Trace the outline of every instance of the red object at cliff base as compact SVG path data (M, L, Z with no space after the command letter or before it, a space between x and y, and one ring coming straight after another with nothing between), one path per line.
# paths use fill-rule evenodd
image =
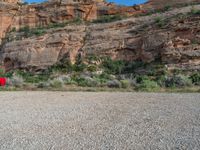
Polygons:
M6 84L6 78L0 78L0 86L5 86Z

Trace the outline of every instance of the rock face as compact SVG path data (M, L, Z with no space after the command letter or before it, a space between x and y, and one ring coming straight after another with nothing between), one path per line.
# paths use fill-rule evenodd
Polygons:
M80 49L83 47L85 34L85 26L79 26L75 27L68 27L60 30L54 31L48 31L51 32L43 36L35 38L26 39L22 41L18 41L7 43L3 49L4 51L2 55L3 57L4 63L6 68L20 68L43 69L56 63L60 59L67 54L67 58L68 56L71 61L74 61L75 58Z
M19 29L26 26L33 27L42 26L46 26L53 23L57 23L66 22L67 20L71 20L76 18L80 18L84 20L94 20L101 16L106 15L114 15L119 14L129 16L136 14L140 14L145 12L146 10L163 8L167 6L173 6L177 4L181 4L185 3L189 4L192 2L196 2L197 4L200 0L184 0L180 2L173 0L168 0L166 6L164 0L151 0L147 3L143 5L135 6L128 7L115 5L114 3L108 3L103 0L52 0L44 3L38 4L24 5L18 0L0 0L0 44L3 37L4 38L6 33L11 30L15 28L15 29Z
M0 0L1 4L3 1L3 3L16 4L22 2L19 0Z
M39 70L44 69L58 62L62 59L65 58L74 63L77 56L81 56L83 59L88 56L107 56L116 59L130 61L140 60L147 63L159 60L166 64L170 68L175 68L175 67L189 70L200 69L200 16L197 14L188 14L192 9L200 9L200 5L193 6L195 7L189 6L176 9L163 13L141 17L133 17L112 23L100 24L96 24L68 25L62 28L52 29L47 29L44 35L28 37L24 37L20 33L16 32L8 34L8 36L19 37L22 38L15 38L2 44L0 55L0 60L4 65L7 71L14 68L21 68L31 70ZM23 25L36 26L34 19L39 23L46 25L48 21L51 22L53 21L58 22L64 20L61 16L65 17L70 15L64 15L66 11L62 11L61 7L65 10L66 5L65 4L58 6L59 9L48 6L39 9L37 4L32 10L33 6L24 6L26 11L30 9L29 13L24 11L20 22L20 17L15 17L14 22L19 22ZM12 18L19 9L16 7L12 6L12 10L6 21L11 22L8 18ZM91 4L82 3L79 7L89 7ZM45 20L37 20L38 15ZM50 11L45 16L43 11ZM52 16L60 13L59 17ZM50 3L40 5L40 6L52 4ZM72 11L74 6L72 3L71 8ZM25 13L29 19L25 19ZM55 14L50 13L56 10ZM11 4L8 10L11 10ZM55 17L57 20L51 20ZM6 28L6 23L3 24ZM31 18L30 15L34 15Z
M145 6L144 4L145 9L151 9L149 10L156 9L161 9L167 7L175 7L179 6L178 7L182 5L188 5L194 3L192 4L199 3L200 1L200 0L149 0L146 4Z
M190 15L182 19L184 15L174 16L177 10L169 13L161 14L137 18L131 18L111 23L103 24L79 25L69 25L63 28L53 29L48 29L46 34L40 37L35 36L21 40L11 41L7 43L2 47L1 54L1 61L3 62L7 69L12 68L24 68L36 70L44 69L49 66L53 65L64 57L68 59L73 63L74 63L77 56L80 55L83 57L91 55L102 56L107 56L116 59L131 61L140 60L144 62L151 62L157 59L160 59L170 67L178 66L183 68L192 69L198 69L200 66L200 33L199 29L200 15ZM155 18L159 17L167 15L168 19L165 24L161 27L155 22ZM179 9L186 14L191 10L187 7ZM200 8L200 5L195 7Z
M0 1L0 42L1 44L1 40L9 30L9 29L11 26L18 11L18 6L16 5L5 3L1 3Z
M0 38L4 38L6 33L14 28L19 29L26 26L32 27L41 26L46 26L52 23L57 23L64 22L71 19L77 18L81 18L85 20L92 20L97 18L97 10L96 3L86 3L88 2L76 4L78 3L71 3L71 4L59 2L47 2L47 3L28 5L21 5L6 3L0 3L0 21L1 19L0 28Z
M124 7L113 4L108 3L103 0L52 0L44 3L38 4L25 5L21 4L18 0L3 0L5 1L0 0L0 42L7 32L13 29L19 29L26 26L33 27L42 26L46 26L53 23L59 23L78 18L89 21L94 20L103 15L107 15L124 14L130 15L135 13L138 11L133 7Z

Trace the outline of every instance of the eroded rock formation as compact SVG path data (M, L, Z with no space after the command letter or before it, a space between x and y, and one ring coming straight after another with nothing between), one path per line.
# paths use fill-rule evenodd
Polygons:
M167 64L177 64L181 65L192 64L199 65L200 54L199 25L200 17L195 15L184 18L184 23L181 17L177 16L174 18L169 19L169 22L165 24L162 28L155 24L154 19L150 16L139 18L132 18L112 23L104 24L100 24L69 26L62 28L48 30L45 35L38 37L25 38L24 40L14 41L6 43L2 49L1 57L4 63L8 63L13 65L12 68L26 68L41 69L54 64L64 57L68 57L71 62L74 62L77 55L81 53L83 57L88 55L107 56L111 57L114 59L121 59L130 61L139 60L146 62L151 62L158 58Z
M192 4L198 4L200 1L200 0L148 0L148 2L144 5L145 9L148 9L152 10L157 9L162 9L168 7L168 8L171 7L180 7L186 5L184 6Z
M45 34L38 36L24 37L20 33L16 32L8 34L8 36L19 37L22 38L15 38L2 44L0 55L0 60L8 70L11 68L21 68L31 70L39 70L44 69L60 61L64 57L74 63L77 56L81 55L83 59L87 56L91 55L100 56L107 56L116 59L131 61L140 60L144 62L152 62L156 60L159 60L164 63L170 68L176 67L191 70L196 69L200 69L200 18L199 14L188 14L193 9L200 9L200 5L192 6L183 7L166 12L149 16L137 17L138 18L133 17L111 23L101 24L95 24L67 25L67 26L55 29L46 29ZM76 6L76 2L68 4L66 4L61 0L62 5L55 5L55 2L50 2L38 5L31 5L23 6L23 9L10 4L8 8L4 7L5 11L1 11L1 14L8 10L10 11L9 15L1 15L6 22L1 23L1 31L9 32L5 29L12 28L7 25L12 24L12 27L19 28L22 26L28 25L31 27L40 26L44 26L50 23L57 23L76 17L73 15L80 15L79 13L75 14L74 10L78 10L82 12L81 17L88 17L88 19L95 19L98 15L98 9L101 6L105 6L103 1L86 3L85 1L79 2ZM115 8L114 6L106 4L110 8ZM92 14L87 16L88 12Z
M43 3L39 4L35 4L25 5L21 3L17 0L4 0L3 2L0 0L0 39L4 38L6 33L14 28L18 30L19 29L26 26L33 27L42 26L46 26L50 24L55 23L65 22L73 19L78 18L89 21L90 20L94 20L103 15L109 15L122 14L131 15L135 13L139 10L134 7L128 7L118 6L112 3L108 3L103 0L53 0Z

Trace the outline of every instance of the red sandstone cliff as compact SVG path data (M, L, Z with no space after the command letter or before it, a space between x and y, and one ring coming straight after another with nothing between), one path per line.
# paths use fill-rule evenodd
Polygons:
M171 68L176 67L186 69L200 69L200 55L199 14L193 15L195 14L189 15L192 9L200 10L200 5L190 6L184 6L161 13L154 14L149 16L137 17L133 17L112 23L100 24L86 24L76 25L74 24L54 29L45 29L45 26L52 23L59 23L77 17L87 20L95 19L102 14L103 8L107 8L106 14L113 14L127 12L122 9L128 10L130 7L120 7L116 9L118 6L100 1L101 2L96 2L66 3L62 2L50 2L41 4L21 6L19 5L7 4L1 3L0 16L2 20L0 29L2 37L7 32L14 27L19 28L27 25L31 27L42 26L46 32L42 35L38 36L25 37L21 32L13 32L8 34L8 40L3 43L0 53L0 59L6 67L33 69L38 70L43 69L56 63L65 56L73 63L77 55L80 54L83 58L89 55L108 56L114 59L121 59L130 61L139 60L146 62L151 62L157 59L159 59ZM152 7L161 6L161 2L158 6L159 1L153 0L138 9L136 7L132 7L136 12ZM169 0L173 6L173 7L177 6L175 1ZM163 9L166 5L162 5ZM101 13L99 14L99 9Z
M104 2L104 0L80 0L78 1L74 0L68 1L70 0L54 0L47 2L39 4L24 5L14 0L5 1L7 2L0 2L0 39L4 37L6 32L7 32L13 28L19 29L25 26L33 27L42 26L46 26L53 23L58 23L77 18L80 18L87 21L96 19L103 15L111 15L120 14L131 15L139 10L134 7L126 7L118 6L114 4Z

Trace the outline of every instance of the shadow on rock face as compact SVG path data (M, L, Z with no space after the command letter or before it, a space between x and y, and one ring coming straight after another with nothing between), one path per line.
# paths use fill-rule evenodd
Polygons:
M7 72L13 69L14 68L14 64L13 60L10 59L12 58L6 57L4 60L4 65L6 73Z

